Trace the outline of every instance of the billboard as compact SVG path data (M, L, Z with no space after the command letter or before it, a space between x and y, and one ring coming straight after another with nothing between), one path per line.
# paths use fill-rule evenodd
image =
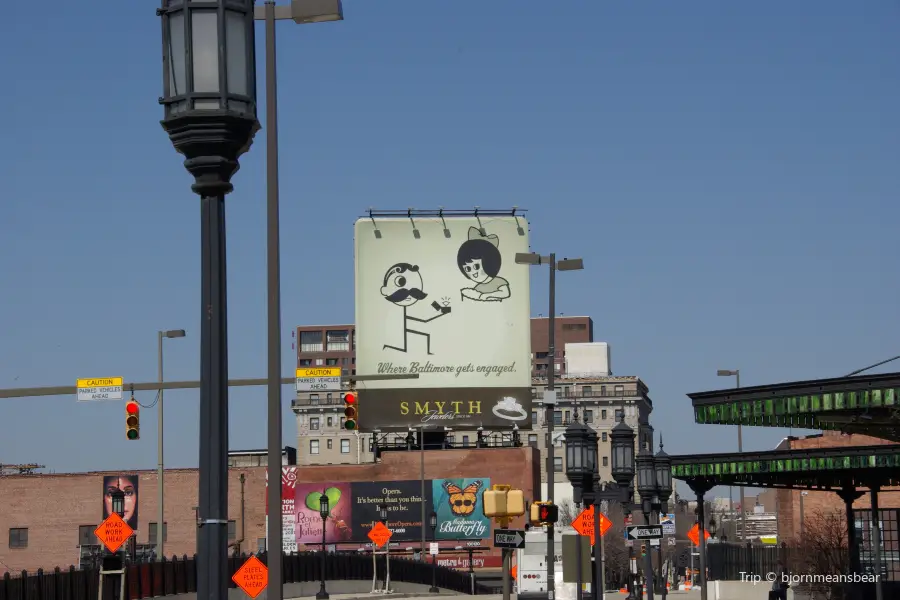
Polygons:
M436 539L483 539L490 536L490 519L484 516L481 500L485 489L490 489L490 479L475 479L452 478L432 481L433 495L438 525L435 535Z
M282 543L283 552L288 553L297 552L297 538L296 529L297 523L296 498L297 472L295 467L282 467ZM266 507L266 531L268 531L268 500L264 497L264 503ZM268 471L266 471L266 487L268 487Z
M124 512L123 519L133 530L138 530L138 503L139 480L138 476L134 474L117 474L103 476L103 505L102 514L104 522L113 511L113 496L115 492L120 491L124 494Z
M445 426L531 427L531 366L529 266L515 264L515 253L528 252L528 221L517 216L362 218L355 225L356 370L360 374L419 374L417 379L359 381L360 426L365 430L405 427L423 424Z
M367 535L375 521L379 520L378 507L384 503L388 508L387 526L393 533L392 542L417 541L422 539L422 503L424 499L426 519L434 509L437 515L436 540L482 540L490 537L490 521L483 516L482 505L483 491L490 488L490 478L425 480L423 499L422 480L375 482L370 481L311 483L297 482L297 467L283 467L282 489L283 495L283 552L298 552L303 545L314 547L322 545L323 525L320 510L320 501L324 494L329 506L329 515L325 522L325 544L369 544ZM425 538L431 540L432 533L426 521Z

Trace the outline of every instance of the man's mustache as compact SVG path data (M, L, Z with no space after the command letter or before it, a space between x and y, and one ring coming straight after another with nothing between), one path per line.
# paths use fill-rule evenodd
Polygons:
M417 300L422 300L426 298L428 294L417 288L409 288L411 289L402 288L387 296L387 300L394 302L399 302L411 297Z

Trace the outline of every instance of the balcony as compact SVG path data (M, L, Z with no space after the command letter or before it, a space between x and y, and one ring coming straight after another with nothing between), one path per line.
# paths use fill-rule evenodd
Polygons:
M636 390L615 390L603 392L599 391L582 392L576 393L571 391L567 394L560 388L555 389L558 401L574 401L580 399L590 399L594 398L598 399L609 398L627 398L640 397L640 393ZM544 390L532 390L532 399L542 400Z

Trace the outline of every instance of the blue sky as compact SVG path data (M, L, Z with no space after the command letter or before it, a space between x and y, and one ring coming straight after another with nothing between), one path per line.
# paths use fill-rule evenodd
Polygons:
M614 372L639 375L650 386L655 424L671 454L735 450L735 429L694 425L687 393L732 385L714 375L717 368L741 368L743 385L840 375L899 353L896 189L900 189L900 40L900 9L895 2L601 2L345 0L345 22L302 27L278 24L281 168L284 370L294 367L290 331L294 324L348 322L353 318L352 223L366 208L527 207L535 250L585 258L586 271L559 276L559 311L593 316L596 339L612 343ZM6 121L0 153L0 275L0 387L70 385L77 377L119 375L136 382L156 377L156 330L184 327L189 337L167 342L167 379L197 379L199 346L199 199L190 192L190 178L161 128L160 27L153 2L100 1L82 4L47 0L37 13L28 3L12 3L0 25L5 90L0 102ZM155 467L155 412L145 410L141 443L125 441L121 403L77 404L72 397L7 399L0 404L0 463L39 462L56 471ZM228 196L230 370L233 377L265 376L265 132L260 132ZM196 390L167 392L167 465L191 466L197 463L198 402ZM265 388L231 391L231 447L265 446ZM747 430L746 449L770 449L789 431ZM546 273L533 276L533 312L546 314ZM285 442L295 443L295 423L285 410Z

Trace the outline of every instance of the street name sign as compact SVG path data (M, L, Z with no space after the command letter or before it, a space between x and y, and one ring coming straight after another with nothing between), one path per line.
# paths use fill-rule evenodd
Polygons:
M107 378L91 378L77 379L76 386L78 402L92 401L123 400L123 377L109 377Z
M134 531L117 513L111 513L109 517L95 529L95 535L107 548L112 553L116 553L125 542L133 535Z
M632 525L627 527L627 532L630 539L637 540L646 540L659 539L663 537L663 527L660 525Z
M316 392L341 391L341 367L309 367L296 369L296 391L301 392Z
M251 555L232 577L232 580L251 598L255 599L267 587L268 579L268 571L266 566L255 556Z
M524 548L525 542L524 530L516 530L498 529L494 531L494 546L498 548L513 549L519 549Z

